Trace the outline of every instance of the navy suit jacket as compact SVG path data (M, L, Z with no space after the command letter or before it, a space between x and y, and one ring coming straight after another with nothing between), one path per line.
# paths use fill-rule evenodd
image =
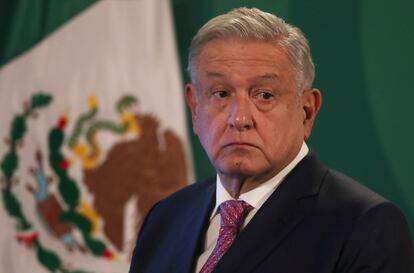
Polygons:
M263 205L245 228L241 231L233 244L219 262L213 272L218 273L248 273L252 272L261 273L273 272L290 273L409 273L414 273L414 253L409 229L403 215L397 207L380 196L349 178L325 166L311 153L298 164ZM215 203L215 178L203 182L192 184L155 205L148 214L141 229L132 258L130 273L192 273L201 250L210 215Z

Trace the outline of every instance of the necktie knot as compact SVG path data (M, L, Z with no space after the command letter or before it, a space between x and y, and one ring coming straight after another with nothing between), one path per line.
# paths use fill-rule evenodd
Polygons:
M239 201L235 200L229 200L220 204L219 210L221 217L221 228L227 228L236 229L237 231L241 230L245 217L247 214L253 207L244 201L240 200Z

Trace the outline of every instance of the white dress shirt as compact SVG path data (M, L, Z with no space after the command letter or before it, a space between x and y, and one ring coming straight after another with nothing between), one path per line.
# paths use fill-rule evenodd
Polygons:
M246 217L243 224L243 228L247 225L264 203L276 189L286 176L307 154L309 150L305 142L304 142L297 156L284 168L278 174L256 188L240 195L238 200L242 200L250 204L253 208ZM215 207L210 218L210 222L208 227L202 252L197 261L195 272L199 272L206 261L212 252L216 244L219 235L220 223L221 219L218 210L219 205L223 202L234 199L224 187L218 175L217 174L216 185L216 202Z

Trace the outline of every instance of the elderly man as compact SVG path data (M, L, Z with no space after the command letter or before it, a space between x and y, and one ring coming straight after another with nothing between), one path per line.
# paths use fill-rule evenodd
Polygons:
M148 215L142 227L133 256L130 273L188 273L192 272L241 273L253 272L326 273L330 272L389 273L414 272L414 257L410 233L403 215L393 204L348 177L324 166L308 148L304 141L310 136L315 118L321 105L321 92L311 87L314 77L314 66L307 41L299 29L288 24L274 15L255 9L240 8L215 18L202 27L192 41L189 56L189 70L192 82L186 86L187 101L192 113L193 127L217 172L217 177L191 185L155 205Z

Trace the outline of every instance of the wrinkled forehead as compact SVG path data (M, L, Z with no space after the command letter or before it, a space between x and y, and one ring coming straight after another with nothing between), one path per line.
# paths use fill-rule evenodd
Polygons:
M254 41L245 41L233 39L212 40L204 46L198 58L196 67L198 78L207 76L212 77L222 77L227 75L236 74L247 76L261 76L264 78L283 78L292 77L296 78L296 71L285 49L281 46L272 42Z

